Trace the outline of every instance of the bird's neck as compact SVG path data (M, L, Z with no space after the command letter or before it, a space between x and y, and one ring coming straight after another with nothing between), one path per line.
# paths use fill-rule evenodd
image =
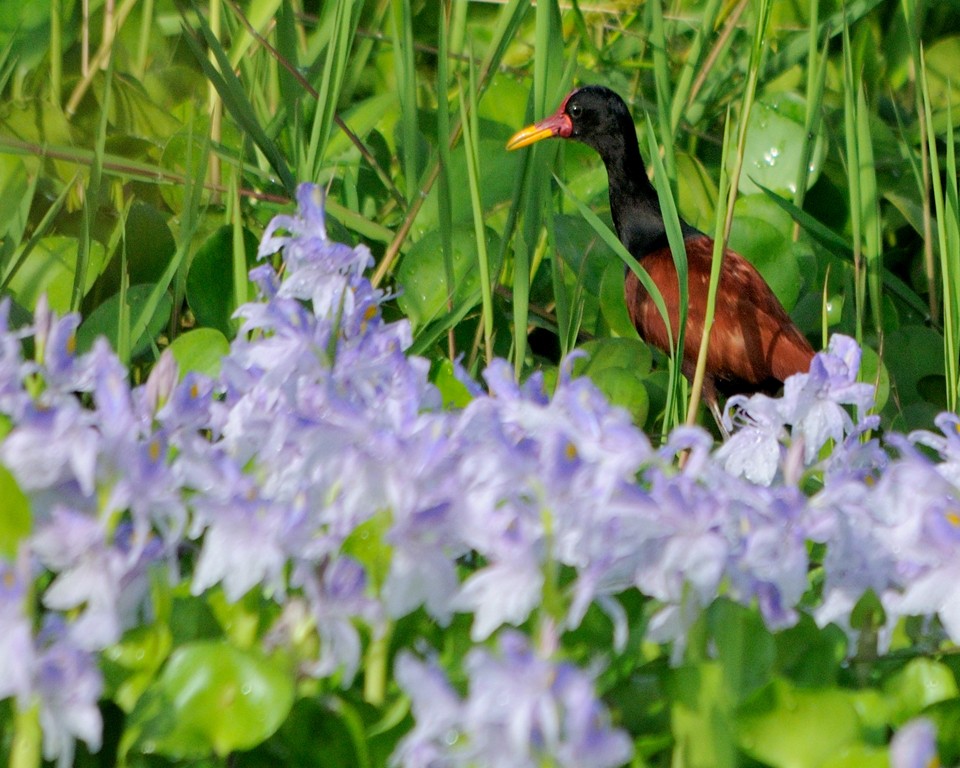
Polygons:
M657 193L647 176L636 139L604 147L601 153L608 175L611 214L618 237L630 253L639 260L649 253L668 246L666 231ZM696 231L681 219L681 226L684 236Z

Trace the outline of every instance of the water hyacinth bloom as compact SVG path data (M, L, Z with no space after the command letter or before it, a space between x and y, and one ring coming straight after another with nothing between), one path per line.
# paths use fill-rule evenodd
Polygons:
M937 751L936 740L936 730L933 723L925 718L918 718L910 721L901 727L894 736L890 745L890 762L891 768L939 768L940 764Z
M525 637L512 631L501 634L498 654L477 647L468 654L465 665L468 677L468 694L461 700L435 665L419 661L407 652L398 656L396 677L410 698L416 722L413 730L399 743L390 763L407 768L490 765L511 768L533 768L546 764L574 768L612 768L629 761L632 749L628 735L610 726L607 711L597 699L591 679L584 672L568 664L558 663L534 653Z
M848 435L865 428L868 410L873 404L875 391L872 384L857 382L861 352L854 339L836 333L831 339L828 348L814 356L808 373L792 375L785 383L782 398L771 398L763 394L731 397L726 406L723 422L729 431L738 427L715 455L728 471L762 485L772 484L785 453L782 443L789 433L789 441L802 447L804 464L809 466L817 460L821 450L828 441L840 446ZM843 406L854 406L857 418L853 419Z
M32 679L35 661L31 623L27 613L28 585L32 575L29 570L29 559L23 550L20 556L12 563L0 559L0 626L3 630L0 634L0 700L14 695L20 702L26 702L32 688Z
M56 759L60 768L72 765L76 739L82 739L93 752L99 750L101 742L102 720L97 703L103 689L103 680L93 655L75 645L65 627L59 620L51 618L39 636L36 663L35 694L40 703L39 714L43 735L43 755L48 760Z

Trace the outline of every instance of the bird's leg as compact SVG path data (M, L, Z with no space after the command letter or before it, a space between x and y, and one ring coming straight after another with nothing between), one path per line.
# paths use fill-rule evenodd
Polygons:
M714 396L708 399L708 405L719 429L723 441L726 441L730 435L723 422L721 409L720 410L716 396Z

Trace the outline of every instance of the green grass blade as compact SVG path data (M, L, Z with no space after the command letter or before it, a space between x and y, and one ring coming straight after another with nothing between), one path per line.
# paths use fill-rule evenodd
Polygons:
M448 18L445 8L442 4L438 6L437 117L437 142L439 167L438 190L438 220L444 264L445 285L448 313L453 311L453 297L455 289L452 236L452 211L453 205L449 175L450 163L450 126L448 98L451 88L448 66ZM452 361L456 356L455 337L451 326L448 335L448 355Z
M843 27L844 134L846 151L847 175L853 248L856 329L856 338L859 344L863 342L863 317L865 310L865 277L863 267L863 207L861 189L861 165L858 122L857 115L857 101L861 86L854 74L853 57L848 25Z
M686 53L683 67L674 90L670 109L669 132L664 134L664 141L672 141L676 134L688 103L692 90L692 86L695 74L701 61L705 41L712 35L720 7L723 0L708 0L700 14L700 22L690 47Z
M400 105L400 121L402 140L402 164L405 181L406 197L408 201L419 191L419 130L416 95L416 75L410 0L392 0L394 74L397 81Z
M667 405L663 428L663 437L681 420L685 407L682 396L683 387L681 365L683 357L689 302L688 267L685 244L675 200L664 163L661 159L651 120L648 115L645 122L648 152L654 171L654 184L657 190L668 241L676 270L678 282L678 328L675 338L668 322L667 325L671 349L670 385L667 394Z
M663 163L670 188L676 195L676 166L671 123L671 106L672 102L669 63L667 57L667 36L660 2L654 1L647 4L648 18L650 33L650 43L653 55L654 80L659 128L662 137Z
M296 181L276 144L269 138L261 125L241 83L230 66L229 58L201 14L197 13L198 25L209 50L213 53L218 66L214 67L208 59L198 40L184 22L184 38L208 80L213 84L227 109L242 129L247 133L262 152L280 179L288 195L293 197L295 193Z
M467 113L467 106L464 99L460 99L460 108L470 196L477 248L482 304L482 320L484 347L487 363L493 359L493 325L492 280L486 243L485 225L483 215L480 186L479 153L477 141L479 134L476 100L478 95L471 65L468 95L470 99L470 114Z
M882 338L882 292L881 285L882 247L878 189L872 141L870 133L870 119L862 84L857 93L857 141L858 147L861 205L861 228L864 240L863 250L866 272L866 278L875 331Z
M312 130L305 163L305 171L313 178L317 177L336 118L336 111L343 82L347 69L347 63L358 21L357 5L349 0L337 0L332 6L332 21L323 27L330 35L326 45L326 52L319 85L316 90L316 99Z
M47 236L53 229L55 223L69 196L71 191L81 178L79 170L73 178L63 185L59 194L44 214L40 221L33 230L30 237L24 245L15 263L9 266L5 264L0 267L0 272L3 276L0 286L0 294L6 293L13 278L23 266L29 256L43 238Z
M820 128L822 112L822 103L828 65L828 44L825 39L818 59L815 37L811 33L811 45L812 57L809 61L804 130L804 138L798 170L793 203L798 208L803 208L810 170L810 165ZM815 7L819 0L811 0L811 6ZM795 228L794 239L799 235L799 228Z
M86 189L81 231L78 248L77 263L70 303L71 311L79 311L87 283L87 274L93 225L101 188L104 154L108 128L114 67L114 59L111 55L108 61L108 65L103 84L103 94L100 117L95 142L95 147L88 185Z
M647 272L629 252L616 235L585 203L581 201L559 177L553 176L568 200L572 201L580 214L603 241L637 277L643 287L650 295L655 307L664 323L673 346L672 332L666 305L660 291Z

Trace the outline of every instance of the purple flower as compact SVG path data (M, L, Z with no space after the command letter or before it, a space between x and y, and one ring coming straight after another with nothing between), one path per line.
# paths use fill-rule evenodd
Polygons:
M751 482L767 486L773 482L785 451L781 443L785 436L785 425L779 406L779 401L764 395L757 395L747 398L741 394L728 399L723 418L725 426L731 434L715 453L715 457L730 474L744 477Z
M937 751L936 740L936 729L930 720L923 718L919 718L910 721L901 727L894 736L890 744L890 760L891 768L938 768L940 764Z
M104 529L99 521L83 513L64 508L54 510L52 518L30 538L31 549L41 563L57 575L43 596L44 605L58 611L79 610L79 614L68 628L77 645L88 650L100 650L119 640L122 631L132 625L138 617L138 609L147 595L146 568L159 555L159 542L151 544L134 540L128 525L118 529L117 543L108 543Z
M72 634L68 633L59 621L50 620L38 639L35 690L40 702L40 722L43 732L43 752L46 760L57 758L59 767L64 768L73 764L74 745L77 738L84 741L93 752L99 750L102 730L102 719L97 703L103 689L103 681L93 656L73 643Z
M463 700L458 697L435 666L418 662L405 653L397 661L397 680L411 698L416 725L396 749L390 763L408 768L423 766L462 766L485 765L524 768L547 764L583 768L613 768L630 760L632 748L627 734L611 728L607 711L596 697L592 682L585 673L569 664L555 662L530 650L525 637L515 632L505 632L500 639L500 652L496 654L481 648L472 649L466 658L469 691Z
M0 459L13 473L22 489L27 492L63 489L56 499L75 500L78 494L89 497L94 491L96 463L100 437L93 425L93 417L72 397L51 408L34 405L26 407L17 424L0 445ZM43 507L53 506L49 501Z
M341 557L333 561L321 563L317 568L310 568L301 562L293 576L294 581L303 587L320 637L320 656L310 672L318 677L328 677L340 669L344 687L351 683L359 667L361 646L355 622L363 622L377 634L381 633L381 613L379 604L366 595L366 575L362 566L351 558Z
M31 691L35 660L31 623L27 613L28 584L31 580L28 558L24 550L14 563L9 563L0 559L0 626L3 630L0 634L0 701L10 696L16 696L21 705L26 705Z

